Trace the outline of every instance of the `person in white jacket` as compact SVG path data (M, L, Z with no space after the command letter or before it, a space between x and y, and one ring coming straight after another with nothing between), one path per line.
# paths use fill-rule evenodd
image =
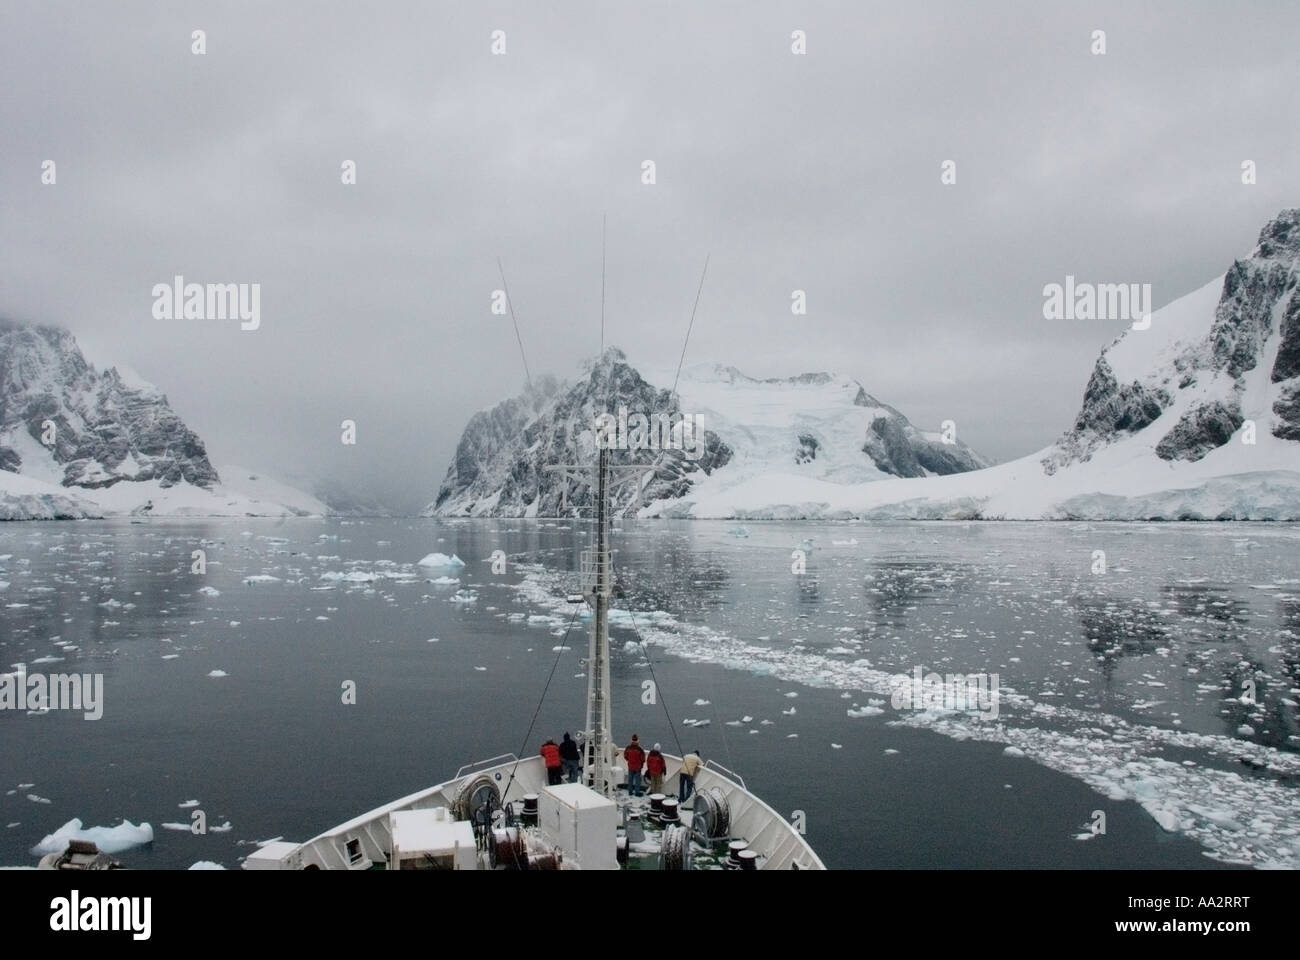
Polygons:
M694 776L702 764L702 760L698 749L684 756L679 774L679 803L684 803L694 791Z

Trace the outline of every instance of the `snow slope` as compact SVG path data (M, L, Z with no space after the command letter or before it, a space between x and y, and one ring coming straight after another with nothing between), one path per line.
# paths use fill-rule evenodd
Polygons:
M62 487L18 474L0 470L0 520L71 519L123 516L231 517L240 516L288 517L297 516L323 516L329 512L325 504L305 493L256 473L236 467L223 467L221 473L232 478L205 488L186 483L164 486L157 480L118 483L108 487L88 489Z
M703 416L705 424L724 438L734 452L731 461L714 473L721 484L730 484L755 469L769 471L775 466L788 464L796 476L842 484L877 481L902 475L927 476L957 472L988 465L986 461L961 443L943 444L940 434L918 431L900 412L870 396L854 378L834 374L807 374L788 378L754 379L729 366L703 363L683 370L678 389L682 411ZM801 438L812 438L816 452L797 463L791 454ZM646 376L654 382L673 382L672 372L646 369ZM900 443L912 449L905 452L889 446L895 430Z

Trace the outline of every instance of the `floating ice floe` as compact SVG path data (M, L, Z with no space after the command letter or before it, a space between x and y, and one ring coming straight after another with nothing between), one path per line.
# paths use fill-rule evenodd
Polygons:
M884 709L877 707L867 706L859 708L851 708L846 711L847 715L852 718L862 718L884 714Z
M207 585L198 588L197 592L208 597L215 597L220 596L220 591L217 589Z
M200 801L196 799L181 802L177 806L183 809L187 809L199 806Z
M457 569L465 566L465 562L455 555L448 555L438 552L433 552L418 561L418 565L423 567L449 569Z
M370 583L382 578L379 575L363 571L352 571L345 573L338 571L326 571L320 575L319 579L329 582L364 583Z
M206 674L210 678L223 678L228 676L227 672L219 669L215 669Z
M703 706L710 705L711 701L703 698L697 698L694 702L694 706Z
M225 867L215 862L205 860L203 861L198 861L191 865L187 870L225 870Z
M261 574L244 577L242 582L245 584L263 584L268 583L281 582L281 578L270 575Z
M49 854L64 852L71 840L87 841L95 844L102 853L113 854L152 842L154 838L153 828L147 822L137 825L125 820L120 824L110 827L98 826L84 829L82 820L75 818L66 823L55 832L46 836L30 851L33 856L42 857Z

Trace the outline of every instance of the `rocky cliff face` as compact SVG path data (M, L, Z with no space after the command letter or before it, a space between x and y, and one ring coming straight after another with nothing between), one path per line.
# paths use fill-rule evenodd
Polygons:
M540 379L531 391L473 415L465 430L436 500L424 512L431 515L556 516L591 510L591 484L542 469L551 464L591 464L596 446L597 417L606 413L617 419L620 410L681 418L680 402L669 393L646 382L617 348L611 348L588 368L586 378L573 385L561 385L552 378ZM640 494L621 498L623 511L654 500L681 496L689 487L693 473L709 473L728 461L732 453L716 434L705 429L697 458L693 442L685 449L619 451L616 461L651 464L641 482Z
M652 464L635 489L617 499L619 512L636 512L652 504L685 500L704 478L790 472L838 482L887 477L917 477L975 469L987 463L966 446L921 433L897 411L876 401L855 381L823 372L763 380L748 377L733 367L707 365L684 373L678 396L649 382L615 347L589 366L575 385L539 382L532 391L475 414L468 424L435 501L425 511L431 515L552 516L589 511L592 495L587 483L570 481L541 469L548 464L591 462L596 445L595 430L600 414L637 413L666 415L672 421L696 416L703 429L682 444L686 449L631 450L617 455L616 461ZM671 383L671 372L655 376Z
M183 481L208 489L219 477L209 461L203 443L171 409L165 396L148 384L124 378L114 367L100 372L86 361L71 334L59 328L0 321L0 469L72 488L101 489L123 482L157 480L164 488Z
M1300 438L1300 210L1285 210L1263 228L1252 256L1235 262L1225 275L1209 329L1195 316L1182 317L1183 310L1146 330L1128 330L1101 354L1085 391L1082 407L1073 425L1042 463L1048 475L1070 464L1089 460L1099 449L1162 421L1160 436L1153 438L1155 456L1166 461L1197 461L1224 445L1244 426L1243 403L1251 389L1267 390L1273 398L1271 422L1254 426L1284 440Z

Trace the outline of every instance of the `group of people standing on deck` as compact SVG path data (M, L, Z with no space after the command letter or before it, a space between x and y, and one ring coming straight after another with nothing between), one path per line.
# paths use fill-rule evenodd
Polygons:
M581 754L578 742L572 739L569 732L565 732L561 743L557 745L552 738L548 738L540 749L540 754L544 758L548 776L548 785L557 785L565 782L574 783L580 780Z
M662 793L667 766L659 743L655 743L648 753L634 733L622 754L627 767L628 776L626 786L630 796L643 796L646 792L647 780L650 793ZM544 759L548 776L548 785L579 782L581 775L581 748L567 731L558 745L549 737L539 751ZM699 750L684 755L679 775L679 802L684 803L694 791L694 778L702 763Z

